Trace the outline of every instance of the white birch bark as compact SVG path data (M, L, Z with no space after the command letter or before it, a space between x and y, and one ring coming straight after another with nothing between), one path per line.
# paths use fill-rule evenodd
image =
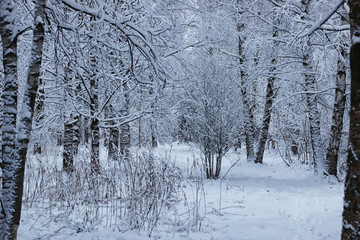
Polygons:
M316 79L315 74L312 63L312 50L310 37L308 36L301 43L303 47L302 50L302 56L304 71L304 76L306 96L306 100L308 109L308 113L310 128L310 134L313 153L313 163L315 167L315 171L322 173L325 171L325 150L322 141L320 123L320 113L318 109L318 96L313 93L317 90L316 85ZM301 2L304 14L308 14L311 0L302 0Z
M15 174L14 183L17 187L15 198L16 205L15 212L15 220L14 225L19 226L21 216L22 198L23 193L24 171L28 148L29 141L31 136L33 118L35 110L35 102L39 84L39 80L42 58L44 38L44 30L45 8L46 0L34 0L34 24L32 45L30 62L27 77L27 83L25 84L25 88L22 106L19 116L19 123L17 139L17 146L20 159L20 163Z
M40 73L44 36L43 17L44 19L45 0L38 0L34 1L34 21L33 40L29 67L22 106L19 116L19 126L16 128L17 100L17 74L16 36L18 33L14 29L13 22L16 18L16 11L12 0L1 1L0 10L0 28L2 37L4 54L3 59L5 74L5 81L3 97L4 105L4 111L3 115L4 121L2 128L3 180L3 188L1 194L1 202L2 210L0 216L1 226L0 235L1 239L17 239L17 230L20 222L22 201L23 186L25 161L32 127L32 119L35 107L35 102L38 86L38 80Z
M308 44L305 48L304 46L303 55L304 76L306 95L306 100L309 113L308 114L310 126L310 131L311 139L313 154L313 163L317 172L323 172L325 169L325 153L322 141L320 123L320 113L318 107L318 102L317 95L313 93L316 92L316 80L314 72L310 55L311 53L311 48Z
M333 110L332 121L330 136L330 141L328 149L327 149L325 166L328 174L335 176L337 176L337 170L339 150L341 141L343 126L343 121L346 99L346 65L345 61L348 59L349 55L345 47L341 45L339 49L340 53L338 61L336 81L335 97ZM346 24L344 18L341 24ZM346 42L342 39L341 44L343 44Z

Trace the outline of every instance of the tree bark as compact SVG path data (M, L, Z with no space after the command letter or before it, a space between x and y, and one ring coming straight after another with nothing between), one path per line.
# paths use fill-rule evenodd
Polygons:
M64 147L63 154L63 168L66 172L70 172L74 171L74 158L77 153L78 153L78 147L80 143L80 128L79 130L80 124L80 115L76 113L71 113L70 116L65 116L64 126L64 130L63 147Z
M347 162L348 168L348 172L346 177L345 188L342 235L341 240L359 239L360 235L360 159L359 161L360 153L360 43L359 39L360 33L360 0L349 0L350 10L350 21L352 45L350 50L351 82L351 100L350 123L350 134L349 143L350 141L349 152Z
M338 60L337 69L336 84L334 104L333 110L331 131L330 136L331 136L329 146L327 150L325 166L327 171L329 175L337 176L337 170L339 150L341 141L343 126L343 121L346 99L346 72L347 59L350 57L344 45L346 44L347 40L342 38L340 42L340 48L339 46L340 55ZM349 19L345 10L341 15L341 19L340 23L346 25L349 21Z
M17 141L20 160L20 165L17 169L15 176L15 185L18 187L15 198L16 203L15 214L15 225L19 226L20 222L23 190L24 177L25 163L27 155L29 141L31 136L32 126L35 109L36 96L37 96L42 59L44 40L44 30L45 10L46 0L34 0L34 24L33 37L30 61L23 99L22 108L20 112L20 119L19 123Z
M2 171L2 181L0 213L0 239L12 239L16 238L17 226L15 226L15 222L14 209L16 208L15 204L14 194L17 190L18 186L14 186L14 172L19 164L19 158L16 149L16 132L17 110L17 94L18 90L17 73L17 37L13 38L13 22L9 22L7 16L11 16L16 11L14 4L11 0L7 0L0 3L0 32L2 41L3 53L4 85L2 99L4 106L3 110L2 139L2 163L1 167Z
M323 173L325 169L325 151L322 142L320 124L320 113L318 109L318 101L317 96L314 92L316 91L316 79L312 65L311 55L312 51L310 37L309 37L301 42L303 46L302 54L304 71L304 76L306 96L306 101L309 113L310 136L311 140L313 156L313 162L316 172L319 172ZM301 0L302 7L304 15L300 18L304 19L307 14L309 14L309 9L311 0Z
M238 50L240 67L241 87L241 95L243 106L244 119L244 123L245 129L244 128L247 154L247 162L251 162L255 160L254 147L254 127L253 116L251 108L250 101L247 91L246 82L248 78L247 74L244 68L244 61L245 57L243 51L243 47L244 41L241 36L238 39ZM237 31L241 34L245 27L243 23L241 25L239 22ZM237 2L240 4L240 1Z
M310 46L308 46L308 49L303 52L303 64L305 72L304 71L304 76L306 95L306 100L309 113L309 118L310 132L313 154L313 163L317 172L324 172L325 154L322 142L320 124L320 113L317 105L318 103L317 96L314 92L316 91L316 81L314 71L311 64L310 55L309 57L310 50Z
M273 56L271 63L272 66L270 70L270 76L267 80L266 97L265 108L264 106L263 123L260 132L259 142L256 154L255 163L263 163L263 157L265 149L266 142L268 138L268 132L271 119L271 114L273 101L275 96L274 95L273 88L275 80L276 62L276 56ZM275 40L278 34L276 29L274 27L273 32L273 37ZM277 53L276 52L276 47L277 45L275 41L273 43L273 54ZM276 18L273 23L276 24Z
M266 100L263 117L263 124L260 133L259 143L256 155L255 163L263 163L263 158L266 142L268 137L268 133L271 117L271 110L274 96L273 87L275 78L276 77L272 76L268 78L268 80L266 92ZM274 74L275 68L272 69L272 74ZM275 59L273 59L273 64L275 64Z
M109 129L109 134L108 151L108 157L114 160L118 160L119 158L119 128L117 127L113 127ZM108 115L109 117L113 117L113 114L114 110L112 105L108 105L110 106L107 108L109 113ZM114 121L111 122L112 125L116 125L116 122Z
M80 136L80 125L81 127L80 119L80 115L72 109L67 107L71 105L67 98L66 93L63 98L65 111L64 116L64 131L62 140L63 146L63 168L66 172L70 172L74 171L74 156L78 153L78 149L80 142L81 137ZM65 75L64 81L67 85L71 86L71 76L69 67L64 69ZM82 90L79 84L76 90L69 90L76 94L76 91L79 92Z
M326 170L329 175L337 176L337 171L338 155L340 146L340 142L342 134L343 124L343 120L346 98L345 91L346 93L346 67L343 59L347 59L348 55L343 47L341 47L340 52L341 56L338 60L338 65L336 81L335 98L333 111L331 131L330 136L330 143L327 151L326 158L325 166Z
M3 60L5 76L4 91L3 90L4 111L3 115L4 121L2 128L3 179L1 196L0 227L1 225L0 239L17 239L17 232L20 222L22 201L24 174L24 170L29 141L32 128L32 122L35 109L35 103L38 87L38 81L40 73L44 36L44 25L43 21L44 17L45 0L40 0L34 1L34 24L33 37L30 61L22 106L19 116L19 125L16 132L16 125L18 81L16 76L17 70L17 44L17 32L13 32L14 29L13 22L9 22L9 19L17 19L10 15L17 14L12 0L2 1L0 6L1 10L0 17L0 28L3 45Z
M90 121L91 151L91 166L94 172L99 172L100 168L100 135L99 122L97 114L98 114L99 100L98 91L99 91L98 87L97 70L96 50L95 48L91 46L89 52L90 59L89 65L90 63L90 95L91 93L90 100L90 113L91 117Z
M120 150L121 156L123 159L128 160L129 156L130 140L130 123L125 123L120 126ZM124 104L120 114L123 116L128 116L129 114L130 101L128 93L124 93ZM123 87L124 92L128 91L128 87L126 83L125 84L124 82Z

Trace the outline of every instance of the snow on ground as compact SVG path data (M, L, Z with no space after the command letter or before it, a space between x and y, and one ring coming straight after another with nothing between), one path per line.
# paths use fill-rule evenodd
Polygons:
M202 170L199 166L201 162L199 152L192 147L178 144L160 146L155 153L177 162L178 166L184 171L184 175L190 176L188 185L184 185L184 189L189 205L194 207L179 206L178 213L183 222L189 214L193 217L188 226L171 226L163 224L153 232L152 238L156 239L233 240L242 239L246 240L297 239L309 240L316 239L340 239L343 190L343 184L332 181L314 175L308 166L300 165L286 166L275 151L266 151L263 165L248 163L244 162L244 150L240 153L232 151L225 157L222 171L224 175L235 161L240 160L237 165L230 170L225 178L220 180L200 180L194 177ZM145 232L129 232L121 233L115 228L96 227L80 231L67 217L65 213L53 211L51 217L43 210L35 206L22 212L22 220L19 231L19 239L88 239L127 240L148 239ZM175 216L168 216L169 220ZM193 231L186 231L192 227ZM199 210L194 212L196 206ZM194 231L195 227L199 231Z

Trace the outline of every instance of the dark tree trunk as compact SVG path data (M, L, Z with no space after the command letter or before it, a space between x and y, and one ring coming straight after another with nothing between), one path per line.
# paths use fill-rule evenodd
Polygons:
M67 98L65 94L64 99L64 106L65 110L64 117L64 132L62 137L63 147L63 169L67 172L72 172L74 169L74 156L78 153L78 149L80 142L80 116L77 112L73 112L72 113L73 109L68 109L68 105L71 105ZM65 68L65 76L64 81L67 85L72 86L70 78L70 70L67 68ZM77 92L81 91L80 84L77 88ZM76 94L75 92L74 90L74 94Z
M119 148L119 128L115 127L111 128L110 129L110 133L108 149L108 153L110 158L114 159L118 159L119 155L118 156Z
M244 121L244 125L245 139L247 154L247 161L255 161L254 140L254 127L253 116L251 108L250 99L248 95L247 90L246 82L248 77L243 65L244 63L243 45L244 41L240 36L238 42L238 53L240 57L239 61L240 63L241 90L241 96L243 105ZM238 24L238 32L241 33L245 28L244 24ZM239 2L238 0L238 4L240 4Z
M337 170L339 150L341 141L343 126L343 121L346 99L346 65L349 55L344 45L347 41L347 39L341 39L339 48L340 54L338 61L337 68L336 84L334 105L333 110L332 122L329 147L328 146L326 157L325 168L328 174L335 176L337 176ZM345 11L341 13L341 24L348 24L349 19Z
M360 161L359 159L360 155L360 93L360 43L359 39L360 31L360 0L349 0L350 9L350 20L352 44L350 53L351 71L351 100L350 123L350 137L349 141L350 143L347 163L348 167L348 172L346 177L344 202L343 223L341 240L351 240L360 238Z
M263 122L260 131L259 141L257 150L256 154L255 163L263 163L263 157L265 149L265 146L268 139L268 135L269 127L271 119L272 106L274 98L275 97L273 89L276 76L276 63L277 63L275 54L276 54L277 45L278 45L275 40L272 47L273 49L273 54L272 58L271 63L270 75L267 80L266 97L265 105L264 109L263 118ZM273 28L273 39L276 39L278 35L278 32L276 28ZM279 22L274 12L274 19L273 21L275 26L278 22Z
M74 158L75 156L78 152L78 148L80 141L80 130L79 128L80 118L79 114L74 113L67 117L66 118L64 122L64 136L63 140L64 144L63 157L63 169L68 172L72 172L74 169Z
M11 5L12 0L0 2L0 24L0 32L2 41L3 55L4 85L2 99L4 107L3 111L2 138L2 166L2 183L0 209L0 239L16 239L16 234L18 226L15 223L14 211L10 210L16 208L13 194L18 190L14 188L14 169L18 163L19 159L16 149L16 132L17 110L17 94L18 90L17 73L17 38L12 38L13 33L12 30L15 26L11 26L13 23L7 20L6 16L10 15L12 11L15 11L15 6Z
M108 146L108 156L110 159L117 160L119 159L119 128L117 127L111 127L109 130L109 138L107 148ZM108 105L110 106L107 108L108 113L108 117L113 117L113 113L114 109L112 105ZM111 125L116 125L116 121L111 121Z
M273 87L275 77L269 77L268 80L266 94L266 100L263 118L263 124L260 133L259 143L256 155L255 163L263 163L263 158L266 142L268 137L268 133L271 117L271 110L274 96Z
M218 179L220 176L222 161L222 149L219 149L216 156L216 166L214 179Z
M345 64L342 59L347 59L347 55L349 55L345 53L346 50L341 46L341 57L338 61L338 65L336 81L335 98L333 111L330 143L327 152L326 156L325 169L329 175L337 176L337 170L338 156L340 145L342 133L343 125L343 120L346 98L345 92L346 90L346 68Z
M127 160L129 158L130 138L130 123L125 123L120 126L120 150L121 156L122 158ZM126 92L124 95L124 103L123 108L121 111L121 115L124 116L128 116L129 114L130 101L128 92L127 94ZM123 85L125 93L128 89L128 86L125 84Z

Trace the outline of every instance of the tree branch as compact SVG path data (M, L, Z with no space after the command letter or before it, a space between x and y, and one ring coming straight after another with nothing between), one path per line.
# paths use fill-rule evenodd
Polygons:
M308 36L312 35L315 31L319 29L323 24L331 18L331 17L345 1L346 0L340 0L326 15L317 22L310 28L306 34Z

